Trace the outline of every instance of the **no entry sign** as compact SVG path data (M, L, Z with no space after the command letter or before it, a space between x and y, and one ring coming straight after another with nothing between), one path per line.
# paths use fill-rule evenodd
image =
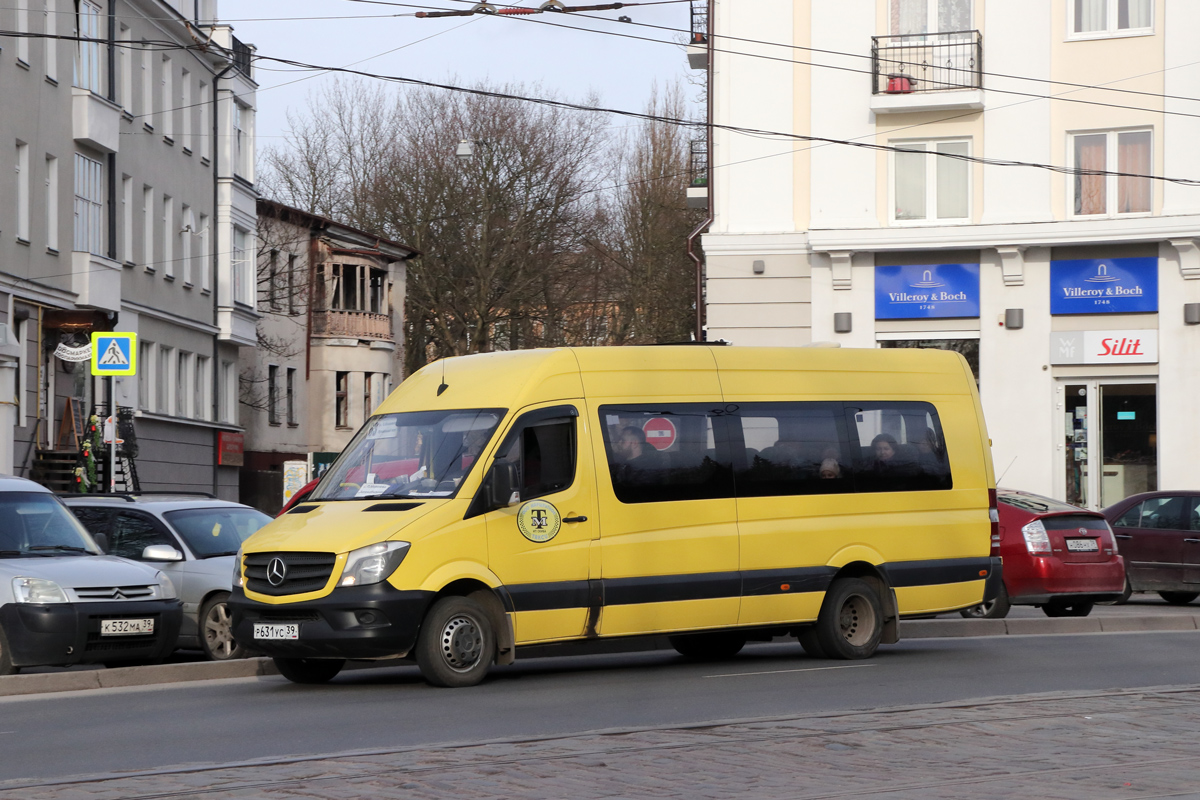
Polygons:
M647 440L656 450L662 451L671 447L676 442L677 431L674 423L669 419L661 417L649 419L642 427Z

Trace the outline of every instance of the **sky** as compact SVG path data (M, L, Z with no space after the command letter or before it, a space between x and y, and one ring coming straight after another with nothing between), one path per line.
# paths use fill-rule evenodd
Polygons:
M590 12L589 19L549 13L522 17L475 16L427 19L392 14L411 14L420 9L350 0L220 0L220 21L233 26L237 38L256 47L258 53L321 65L348 66L365 71L456 84L524 82L540 84L563 100L585 100L590 92L598 93L601 105L641 112L654 87L685 81L689 69L681 42L689 23L689 3L679 2L643 6L628 4L620 11ZM312 93L333 79L328 75L297 71L289 67L259 61L255 67L258 84L256 130L260 148L283 144L288 130L287 111L306 113ZM469 9L471 4L450 0L402 0L425 9ZM628 25L615 20L624 14L634 21L678 29L678 33ZM657 39L665 43L638 41L596 32L605 31ZM501 0L507 4L537 7L542 0ZM629 119L613 116L613 126L628 126ZM593 4L597 0L574 0L578 4Z

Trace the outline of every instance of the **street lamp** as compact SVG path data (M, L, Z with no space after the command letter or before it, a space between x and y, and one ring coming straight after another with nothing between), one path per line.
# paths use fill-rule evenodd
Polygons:
M464 139L459 142L456 151L456 157L464 162L469 161L475 156L476 142Z

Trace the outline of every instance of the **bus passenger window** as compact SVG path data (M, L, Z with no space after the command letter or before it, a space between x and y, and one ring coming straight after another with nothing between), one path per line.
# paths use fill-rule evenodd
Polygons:
M931 404L918 402L882 402L866 404L847 404L848 422L857 451L856 490L868 492L938 490L953 488L945 444L936 410Z
M600 414L612 485L618 500L624 503L660 502L733 496L731 470L727 455L718 455L718 442L713 419L706 408L672 404L668 406L642 407L601 407ZM727 448L722 440L720 450L723 454Z
M844 493L852 490L853 459L848 457L845 437L840 433L841 404L816 402L742 404L738 414L745 446L745 463L736 470L737 494L746 497Z

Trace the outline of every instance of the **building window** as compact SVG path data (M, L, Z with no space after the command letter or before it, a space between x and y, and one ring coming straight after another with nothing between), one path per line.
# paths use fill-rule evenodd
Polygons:
M143 207L142 212L143 228L142 257L141 262L147 270L153 272L155 268L154 249L154 223L153 219L154 201L154 191L152 187L143 185Z
M133 178L125 174L122 178L122 254L124 262L129 263L134 262L133 243L133 211L132 207L133 199Z
M376 377L373 373L368 372L364 373L363 390L363 417L364 421L370 418L374 407L372 390Z
M335 425L339 428L349 428L349 372L335 372Z
M161 96L160 100L161 116L161 126L163 135L166 140L173 141L174 131L173 121L175 104L173 94L173 80L172 61L170 57L164 56L162 60L162 69L160 79L160 86Z
M221 421L232 423L236 421L237 388L238 386L234 363L225 361L221 363L220 398L220 411Z
M141 65L142 75L142 105L140 115L144 126L153 131L154 113L153 60L154 49L152 45L143 40Z
M99 7L85 0L80 0L77 6L77 19L79 40L76 52L74 82L76 86L101 95L102 60L101 41L103 37L101 27L102 13Z
M1153 32L1153 0L1072 0L1068 4L1070 16L1069 28L1072 38L1095 38L1100 36L1121 35Z
M59 198L58 193L58 158L47 154L46 159L46 206L47 248L57 252L59 248L58 235L59 222L58 215Z
M972 0L890 0L890 31L892 35L908 35L944 32L958 32L967 31L972 28Z
M1152 131L1109 131L1071 136L1074 153L1073 165L1077 171L1073 176L1073 213L1079 216L1112 215L1148 213L1152 210ZM1083 174L1091 170L1118 173L1122 175Z
M75 159L74 250L102 256L104 192L102 163L77 153Z
M383 314L388 313L387 304L387 272L383 270L355 264L332 264L327 267L323 265L318 267L319 282L323 283L329 310L366 311Z
M16 208L16 237L19 241L30 242L30 198L31 190L30 183L29 150L28 144L18 141L16 145L15 168L17 183Z
M143 339L138 343L139 349L137 377L138 399L138 408L148 411L153 411L153 400L150 388L154 383L152 374L155 367L154 352L154 344L147 340Z
M44 0L43 6L44 10L45 56L45 65L46 77L57 84L57 15L56 0Z
M164 195L162 203L162 214L161 221L163 236L163 259L164 277L174 279L174 254L173 250L174 240L174 202L172 197Z
M296 377L297 369L289 367L286 372L286 412L288 426L298 426L296 408Z
M286 286L287 296L287 308L288 314L294 316L296 312L295 294L296 290L295 274L297 258L295 254L288 254Z
M195 218L190 206L184 204L181 208L181 220L182 224L178 234L180 255L184 285L190 287L193 283L192 247L192 238L195 232Z
M158 369L155 379L157 393L155 409L157 413L169 415L173 406L171 399L171 391L173 387L172 372L174 364L174 348L166 347L160 345L158 349Z
M233 162L235 174L250 182L254 181L253 166L254 149L253 144L253 109L243 105L235 100L233 104L233 116L234 158Z
M281 307L279 301L278 292L279 278L278 273L279 251L274 249L270 251L268 259L268 274L267 293L268 305L271 310L279 310Z
M244 305L253 306L255 302L254 294L255 290L251 269L250 252L251 248L249 233L235 226L233 234L233 249L231 263L233 275L234 301Z
M129 113L133 114L133 104L132 91L133 83L132 60L132 33L129 27L121 25L118 38L121 43L117 48L120 76L120 95L119 100L123 108Z
M191 74L186 70L181 71L181 91L180 112L182 121L181 130L181 143L183 148L190 153L192 146L192 120L194 112L191 99Z
M199 153L202 159L209 159L209 135L210 131L209 120L209 106L210 100L209 85L200 82L198 91L199 101Z
M195 415L197 419L206 420L211 420L211 382L209 370L210 358L203 356L197 356L195 362L195 395L197 406Z
M209 244L210 240L209 221L208 215L202 213L199 217L199 229L198 233L200 249L199 256L199 267L202 291L210 291L211 259Z
M268 365L268 395L267 399L268 411L268 421L270 425L280 425L280 418L279 420L278 388L279 367L275 365Z
M188 418L192 417L191 404L193 393L188 385L192 376L191 353L180 351L177 358L175 377L175 412L178 417Z
M970 141L960 141L908 142L897 144L900 150L892 154L893 176L893 221L898 222L969 220L971 184L969 162L963 159L970 155Z

